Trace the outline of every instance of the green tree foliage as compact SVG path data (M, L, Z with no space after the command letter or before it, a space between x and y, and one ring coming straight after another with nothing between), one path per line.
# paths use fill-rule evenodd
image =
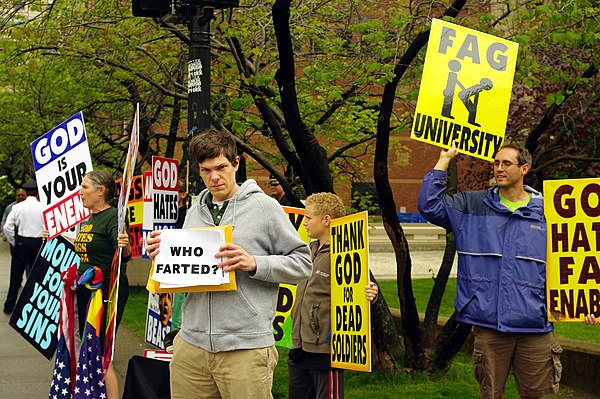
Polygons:
M373 165L384 223L396 251L403 324L400 335L404 339L406 367L444 370L450 363L465 333L452 323L439 336L435 330L439 302L453 255L452 238L428 310L423 332L419 326L410 283L410 253L395 213L397 208L389 186L388 165L406 148L398 144L401 136L407 136L416 102L431 17L445 17L456 23L521 43L509 120L508 137L527 143L538 163L534 172L538 178L593 176L598 169L598 42L598 6L591 0L533 2L521 0L419 2L415 1L334 0L322 2L310 0L242 0L239 9L216 11L211 26L212 74L211 101L212 123L233 133L246 155L282 180L281 171L290 165L307 193L333 190L352 181L369 181ZM180 20L132 17L129 2L64 0L51 2L36 0L8 0L3 3L0 26L0 171L14 187L33 174L29 153L29 143L77 111L83 110L95 165L117 171L122 167L136 102L141 107L139 168L155 155L182 157L180 148L186 137L188 29ZM387 367L399 367L396 343L381 344L396 333L381 327L377 359L387 359ZM459 171L463 183L486 181L485 164L475 162ZM383 309L376 312L382 327L387 321Z

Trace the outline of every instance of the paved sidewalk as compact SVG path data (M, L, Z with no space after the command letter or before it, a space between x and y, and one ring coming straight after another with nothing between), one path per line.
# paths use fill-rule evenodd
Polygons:
M415 251L411 250L410 254L411 258L412 268L411 275L413 279L420 278L430 278L438 273L444 253L443 250L423 250ZM395 255L390 252L371 252L369 255L370 268L376 279L381 280L388 280L397 278ZM457 257L455 256L454 264L451 273L451 277L456 277L457 265Z
M47 398L49 393L53 370L53 361L48 360L32 346L15 330L8 324L9 316L1 312L0 317L0 399L34 399ZM114 364L120 381L120 397L122 394L128 362L133 355L143 355L143 350L150 347L145 344L132 332L121 326L117 334L114 359ZM7 242L0 242L0 301L4 303L8 289L10 270L10 256Z

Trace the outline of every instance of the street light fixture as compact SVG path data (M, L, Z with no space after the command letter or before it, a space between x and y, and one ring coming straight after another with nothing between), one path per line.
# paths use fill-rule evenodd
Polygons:
M239 0L132 0L132 12L133 16L156 18L174 23L188 23L190 41L188 61L188 124L187 143L195 135L210 127L210 21L213 16L214 9L225 9L239 6ZM188 192L196 196L199 192L199 184L200 180L192 167L190 173ZM189 159L186 146L186 159Z
M181 16L188 16L190 8L195 9L201 9L205 7L209 7L215 9L221 9L239 7L239 0L132 0L132 13L134 16L143 17L162 18L168 15Z

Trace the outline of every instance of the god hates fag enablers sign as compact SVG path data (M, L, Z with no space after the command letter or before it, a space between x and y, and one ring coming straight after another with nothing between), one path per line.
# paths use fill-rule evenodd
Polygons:
M79 112L31 143L32 154L39 193L40 202L46 207L43 213L45 227L49 233L49 238L53 238L89 217L90 211L83 207L79 194L81 184L84 174L93 169L84 125L83 114Z
M432 23L417 105L410 138L445 148L450 148L452 140L457 140L458 151L490 162L503 143L519 44L440 20L434 19Z
M364 293L364 289L369 280L368 258L367 211L332 220L330 230L331 295L331 367L369 372L371 371L370 304Z
M546 263L548 315L550 321L582 321L585 315L593 313L597 318L600 314L600 177L591 179L581 179L544 181L544 210L547 221L547 258Z

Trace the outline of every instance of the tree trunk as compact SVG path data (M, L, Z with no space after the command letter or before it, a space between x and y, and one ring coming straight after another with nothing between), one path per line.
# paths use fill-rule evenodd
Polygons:
M402 358L403 348L398 333L399 329L394 320L384 297L380 292L377 301L371 305L371 317L372 359L373 369L378 370L385 370L392 371L397 369L402 363ZM370 274L371 281L377 283L376 279Z
M389 182L387 161L389 148L390 121L394 106L395 94L398 83L419 52L428 42L430 30L418 34L394 68L394 77L384 87L377 127L377 138L375 154L374 177L378 194L380 200L384 226L395 251L397 266L398 289L405 347L405 366L417 369L423 369L423 350L419 325L419 318L412 290L411 271L411 261L407 242L396 213L396 206ZM466 0L457 0L444 12L443 16L456 16L465 5Z
M453 314L441 330L435 343L436 351L432 363L432 367L429 372L445 371L449 368L454 358L461 348L465 341L471 333L472 325L458 322L455 319L456 313Z
M326 150L320 145L313 132L302 120L298 105L295 81L295 69L294 56L289 23L291 0L276 0L273 6L273 21L280 61L280 66L275 75L275 79L278 85L281 101L281 108L283 112L287 129L291 139L305 168L306 173L300 177L307 194L318 192L334 192L333 185L333 180L328 166Z

